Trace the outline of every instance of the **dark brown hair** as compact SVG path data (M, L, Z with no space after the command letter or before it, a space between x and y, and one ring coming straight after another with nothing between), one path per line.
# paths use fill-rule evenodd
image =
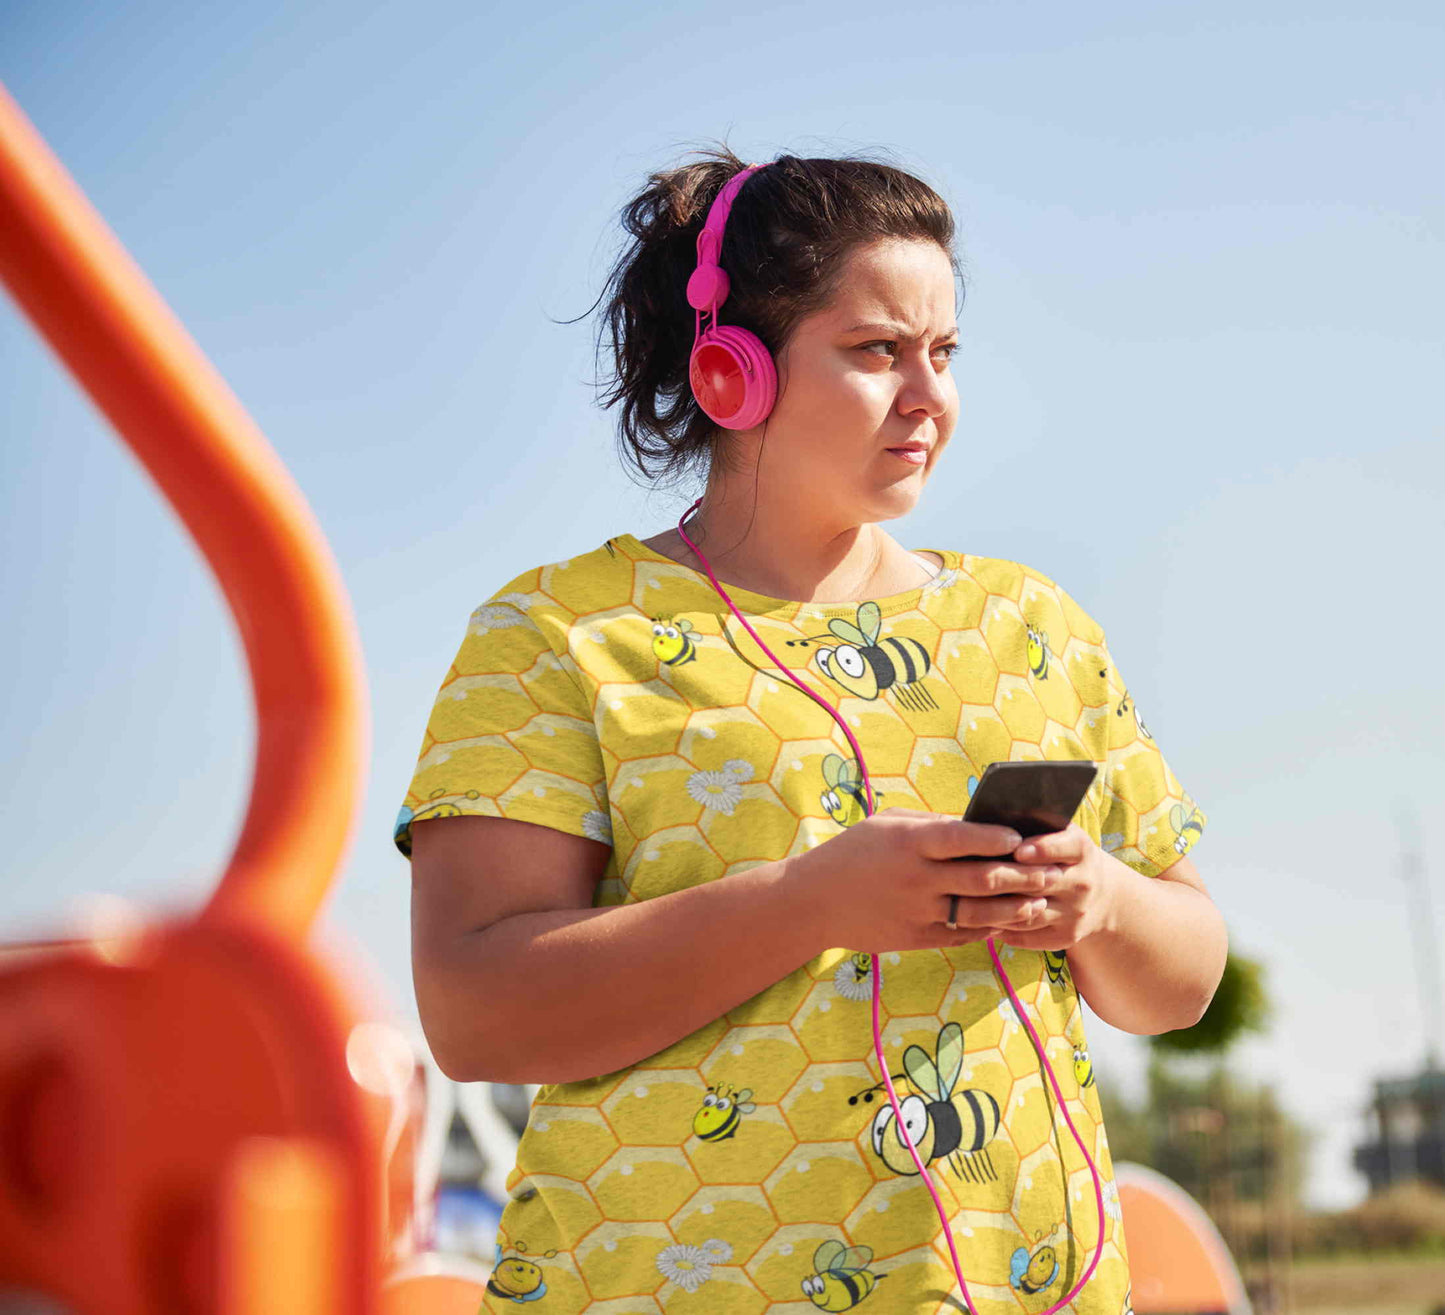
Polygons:
M623 456L651 483L698 468L704 476L714 460L727 461L736 448L720 440L730 432L715 425L693 399L687 372L695 331L695 312L686 300L686 284L696 264L696 241L712 203L727 181L747 165L724 144L694 151L692 161L649 175L648 186L622 208L622 226L633 240L620 255L598 300L607 299L600 324L613 360L612 383L601 397L605 409L622 402L618 436ZM725 231L720 261L732 287L719 319L754 332L776 359L798 322L828 305L836 294L847 260L855 248L883 238L931 239L948 255L963 301L963 274L954 245L955 225L947 203L925 182L889 164L859 155L837 158L802 158L784 154L749 178L735 199Z

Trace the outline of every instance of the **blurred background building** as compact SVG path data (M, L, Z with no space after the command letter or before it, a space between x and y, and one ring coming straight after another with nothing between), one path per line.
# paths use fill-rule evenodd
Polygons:
M1420 1072L1403 1078L1377 1080L1374 1084L1374 1097L1368 1112L1369 1137L1354 1150L1353 1163L1367 1179L1372 1195L1395 1185L1419 1179L1445 1189L1445 1072L1429 1062Z

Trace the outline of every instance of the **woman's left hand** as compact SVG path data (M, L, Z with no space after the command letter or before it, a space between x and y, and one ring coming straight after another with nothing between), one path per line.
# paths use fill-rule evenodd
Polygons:
M1028 838L1014 852L1014 861L1022 866L1053 868L1042 893L1047 905L1025 926L1013 928L999 938L1018 948L1041 950L1068 950L1112 923L1120 869L1129 868L1101 849L1078 824L1070 824L1066 830Z

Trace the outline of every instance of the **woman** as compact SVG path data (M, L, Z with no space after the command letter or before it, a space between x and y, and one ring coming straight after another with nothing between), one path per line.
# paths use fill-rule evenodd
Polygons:
M1226 932L1187 852L1205 824L1139 718L1096 622L1039 570L950 548L907 551L880 527L914 508L957 423L954 225L945 203L918 178L869 159L779 159L752 172L724 148L652 179L623 215L634 242L613 272L608 308L625 451L646 477L702 465L707 488L690 518L644 541L624 532L582 555L523 572L477 609L433 712L395 839L413 861L413 968L422 1021L439 1063L454 1079L542 1084L517 1154L486 1307L624 1315L679 1310L1027 1311L1117 1315L1128 1306L1127 1258L1079 999L1116 1027L1149 1034L1196 1022L1222 974ZM689 299L704 224L729 180L739 182L713 255L730 280L709 315L753 332L776 362L776 395L758 425L720 424L709 380L688 370L703 314ZM973 786L991 761L1092 758L1102 768L1068 830L1033 839L960 820ZM868 1015L876 989L890 1074L879 1067ZM986 944L993 937L1026 1019L1006 997ZM846 718L847 732L781 669L785 665ZM1031 1022L1066 1103L1058 1106L1024 1021Z

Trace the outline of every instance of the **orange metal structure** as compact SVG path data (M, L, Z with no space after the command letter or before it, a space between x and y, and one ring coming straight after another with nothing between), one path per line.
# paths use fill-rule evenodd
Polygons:
M382 1155L392 1105L352 1077L347 1046L365 1020L346 985L344 966L328 966L305 942L349 842L369 740L360 647L338 570L304 500L263 435L9 95L0 85L0 275L25 313L150 472L212 566L241 632L255 697L258 743L249 809L227 869L203 910L114 935L56 942L0 957L0 1306L31 1294L78 1312L112 1315L354 1315L419 1306L403 1284L382 1299L388 1200L409 1208L409 1183L387 1189Z

